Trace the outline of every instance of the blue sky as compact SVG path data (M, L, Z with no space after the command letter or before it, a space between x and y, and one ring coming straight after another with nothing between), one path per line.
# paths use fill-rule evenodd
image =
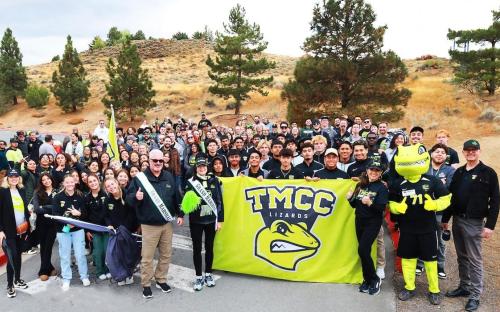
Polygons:
M54 55L62 53L66 37L69 33L73 38L75 46L79 51L86 50L89 43L96 34L105 38L110 27L114 26L134 32L141 28L147 36L159 38L170 38L174 32L183 31L191 35L194 31L203 29L205 25L214 30L221 30L223 22L227 21L230 8L240 3L247 9L247 19L260 25L265 39L270 43L267 52L284 55L299 56L304 53L300 48L305 38L310 35L309 26L315 1L307 0L165 0L120 0L80 0L0 0L0 30L3 34L5 27L10 27L19 43L24 57L24 64L28 65L48 62ZM412 58L425 54L432 54L446 57L451 44L446 38L447 29L465 29L485 27L491 24L491 9L500 9L499 0L368 0L377 14L377 25L388 25L384 49L391 49L404 58Z

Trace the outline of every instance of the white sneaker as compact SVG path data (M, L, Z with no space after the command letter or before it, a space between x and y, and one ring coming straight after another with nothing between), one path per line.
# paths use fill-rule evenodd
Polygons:
M62 291L68 291L70 287L70 281L68 280L63 280L62 285L61 287Z
M385 273L384 268L380 267L379 266L376 270L376 274L379 278L383 280L384 278L385 280Z
M129 277L128 277L124 280L117 283L119 287L120 286L129 285L134 283L133 276Z
M82 280L83 286L86 287L91 285L89 284L91 284L89 279L87 278L83 279Z
M103 281L107 279L107 278L106 274L101 274L101 276L100 274L98 278Z
M109 273L107 273L106 276L107 279L111 279L112 277L113 276Z

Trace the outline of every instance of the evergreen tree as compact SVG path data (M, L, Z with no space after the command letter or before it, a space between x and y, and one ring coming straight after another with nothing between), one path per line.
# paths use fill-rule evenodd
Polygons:
M90 82L85 79L86 73L78 54L77 50L73 48L72 37L68 35L64 53L61 60L58 65L58 70L53 72L51 90L57 100L57 104L65 112L75 112L78 107L83 107L84 104L88 99L90 95L89 88Z
M138 30L133 37L133 40L146 40L146 37L143 31L142 30Z
M117 65L110 57L106 69L110 79L105 85L107 94L102 100L109 114L110 105L113 105L116 115L125 118L129 118L132 122L136 116L141 116L148 110L156 106L152 98L156 95L152 87L152 82L146 69L141 69L141 60L136 45L131 44L131 40L127 40L123 45L117 60Z
M206 25L203 31L197 31L192 35L192 39L204 40L208 42L213 42L214 40L213 32L207 27Z
M500 39L500 11L492 11L493 15L493 23L486 29L464 30L455 31L450 29L448 32L448 39L453 40L458 47L463 49L463 51L453 49L449 51L452 61L456 64L454 67L454 82L472 92L478 91L479 92L486 90L489 95L494 95L495 91L500 83L500 76L497 69L500 68L500 50L496 45ZM488 47L484 49L470 50L470 43L482 46L488 43Z
M406 105L411 94L409 90L397 86L407 77L407 70L401 59L393 51L381 52L386 26L374 27L376 16L370 5L361 0L329 0L315 6L311 26L312 36L306 39L303 48L308 54L297 62L293 79L285 86L282 96L289 101L288 119L298 121L319 113L338 113L342 111L361 113L364 111L381 118L392 120L400 118L404 112L397 106Z
M181 40L189 39L188 35L186 33L182 32L179 32L175 33L172 37L172 39Z
M91 43L89 45L89 49L92 51L98 50L103 48L106 47L106 42L99 37L101 36L95 36Z
M108 46L112 46L117 44L118 43L119 43L122 38L122 34L121 31L119 31L117 27L113 27L108 31L106 43Z
M260 54L267 48L268 43L263 40L263 35L260 31L260 26L256 24L250 24L245 18L246 11L242 6L238 5L231 9L229 16L229 23L224 25L225 33L217 33L214 46L214 50L217 54L214 60L209 54L206 63L210 68L208 75L216 84L209 87L209 92L225 99L233 98L235 101L235 114L239 114L242 102L250 97L249 93L255 91L266 97L268 93L263 89L273 81L273 77L262 77L266 70L275 68L275 63L268 60Z
M17 97L23 95L27 86L27 78L25 70L22 64L22 59L23 57L19 49L17 41L13 36L10 28L7 28L2 39L0 47L0 88L2 91L2 98L7 99L15 105L17 104Z

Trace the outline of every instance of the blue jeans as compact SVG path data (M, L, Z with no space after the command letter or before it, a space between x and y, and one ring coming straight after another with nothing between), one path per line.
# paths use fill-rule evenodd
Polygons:
M61 274L63 279L68 281L72 279L71 260L71 250L72 244L78 268L78 271L82 280L88 278L88 273L87 260L85 254L85 238L84 231L82 229L74 232L64 233L57 233L57 239L59 243L59 253L61 265Z

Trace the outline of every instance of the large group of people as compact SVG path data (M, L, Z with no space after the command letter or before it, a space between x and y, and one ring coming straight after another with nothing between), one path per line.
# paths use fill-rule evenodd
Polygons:
M203 112L198 124L184 119L144 122L137 128L116 129L118 155L109 152L109 130L102 119L93 132L82 132L76 128L61 143L48 134L42 137L36 130L20 131L8 143L0 139L0 176L3 182L0 191L0 240L5 251L11 255L7 269L7 296L16 297L15 288L26 288L27 284L21 279L21 253L39 245L40 261L39 278L43 281L60 273L63 290L68 290L72 279L71 256L73 251L81 281L85 287L91 285L86 254L90 248L97 279L104 280L112 278L104 259L109 234L82 230L75 226L54 222L44 216L50 214L74 218L115 229L121 226L142 236L141 281L144 298L152 298L151 281L155 279L157 288L164 292L172 291L166 280L172 251L173 224L183 225L185 214L189 214L189 224L193 245L193 260L196 273L192 287L198 291L216 285L212 276L213 244L216 233L223 226L224 211L219 177L233 177L242 175L257 179L303 179L310 181L325 179L354 179L358 184L347 196L356 213L355 225L364 280L358 290L373 295L379 293L381 281L385 278L385 251L383 237L383 220L395 192L400 192L401 177L395 169L395 157L400 146L414 145L429 146L430 164L424 177L438 184L440 192L452 194L450 208L423 214L424 203L405 206L417 218L400 218L404 229L429 225L423 239L418 238L412 250L397 251L415 260L414 276L426 271L428 261L437 261L437 272L427 272L429 281L446 278L445 265L445 237L448 232L448 221L453 217L453 234L460 272L460 284L458 289L445 293L449 297L468 296L467 310L477 309L482 288L482 266L481 239L491 237L498 216L499 204L498 178L495 172L479 160L480 146L476 140L467 140L462 147L466 164L460 167L458 153L448 145L449 131L439 130L434 139L424 139L424 129L418 125L410 129L391 129L387 122L374 123L370 118L341 116L336 118L307 119L303 125L287 121L271 122L268 118L242 117L232 126L214 125ZM409 300L414 294L411 284L405 283L405 288L399 295L400 300ZM434 304L440 304L439 288L432 286L428 300ZM52 250L57 238L60 266L52 264ZM195 205L184 204L184 194L200 198ZM377 240L377 258L375 264L369 250ZM203 233L205 238L205 266L203 271L202 260ZM117 283L123 285L134 283L132 275ZM153 259L157 248L159 252L158 265L153 269Z

